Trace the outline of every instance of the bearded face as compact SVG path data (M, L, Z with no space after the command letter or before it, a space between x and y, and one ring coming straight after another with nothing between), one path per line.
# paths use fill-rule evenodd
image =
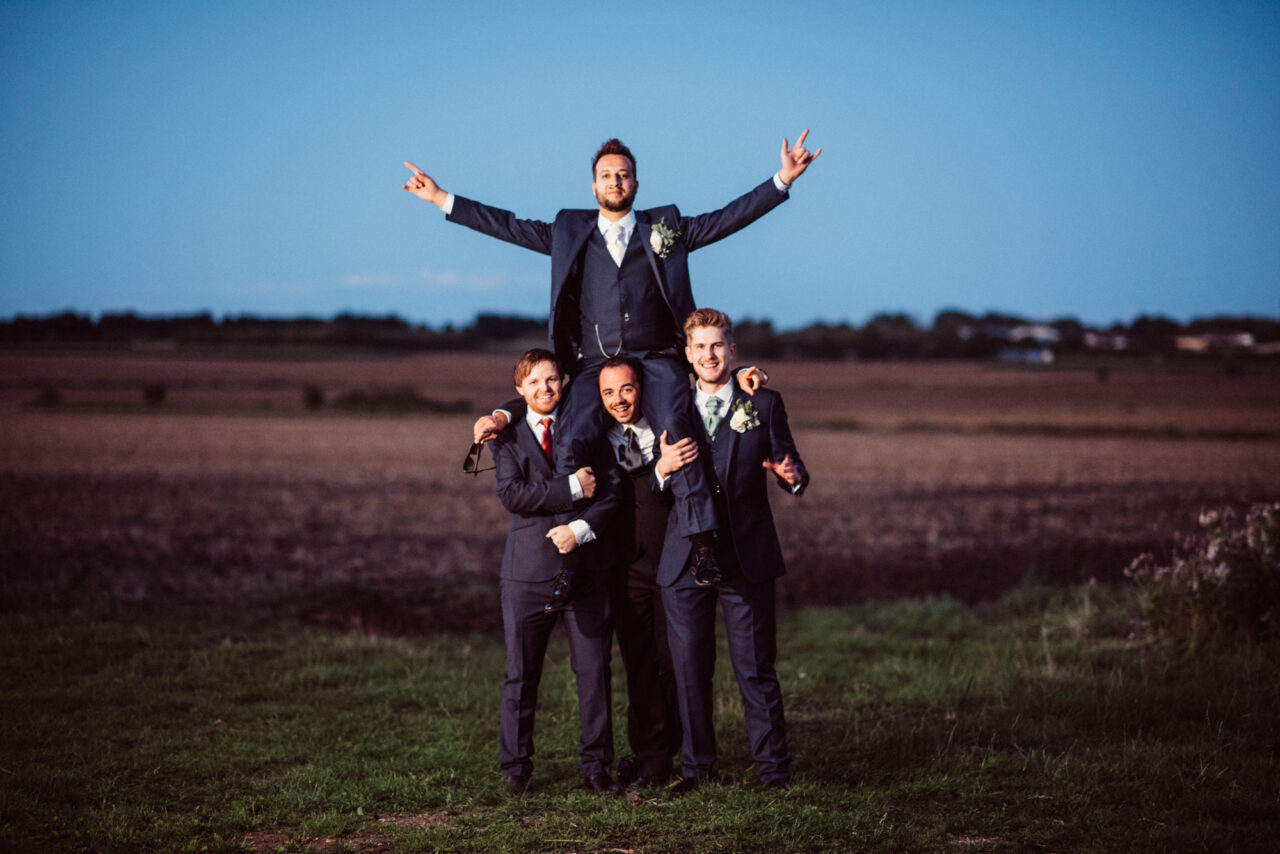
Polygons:
M595 180L592 186L595 197L601 209L616 213L625 213L631 209L638 187L638 183L634 176L634 170L629 159L621 155L604 155L596 164Z

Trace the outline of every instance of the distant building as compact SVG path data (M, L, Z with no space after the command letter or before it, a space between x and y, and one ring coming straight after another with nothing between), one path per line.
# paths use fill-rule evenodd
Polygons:
M1130 337L1122 334L1115 333L1087 331L1084 336L1085 345L1088 349L1122 351L1131 349L1132 343Z
M1049 324L1027 324L1014 327L1008 331L1007 336L1008 340L1016 342L1025 342L1030 341L1042 346L1049 346L1058 343L1061 339L1061 334L1059 330Z
M1005 347L1000 352L999 357L1002 362L1013 364L1046 365L1053 364L1055 360L1055 353L1051 347Z
M1233 333L1205 333L1200 335L1182 336L1176 337L1175 341L1177 349L1184 352L1201 353L1213 353L1246 351L1254 349L1256 343L1253 334L1242 332Z

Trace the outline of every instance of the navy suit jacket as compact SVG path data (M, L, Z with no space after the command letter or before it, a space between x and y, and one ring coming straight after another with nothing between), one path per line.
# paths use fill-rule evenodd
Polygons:
M584 519L598 535L608 527L617 504L617 475L609 476L617 466L598 447L592 467L598 479L594 498L574 502L567 476L553 477L552 466L526 421L522 418L508 425L491 443L495 464L496 491L500 501L512 516L501 568L501 577L527 582L550 581L561 569L561 555L545 534L556 525L555 514L577 511L575 517ZM584 545L584 559L591 561L595 543Z
M696 307L692 294L687 261L688 253L719 240L743 228L789 198L787 193L779 192L771 178L719 210L691 217L682 216L675 205L635 211L637 226L631 240L640 240L671 315L679 341L672 341L673 355L681 355L684 321ZM488 235L551 256L551 300L548 335L549 347L563 359L571 373L577 370L578 319L563 296L574 290L566 285L580 277L580 258L584 245L598 221L599 210L573 209L560 211L552 223L517 218L513 213L455 195L453 207L448 219ZM668 226L681 233L663 259L651 247L652 226L665 219Z
M744 578L753 585L785 575L785 567L768 498L768 481L773 478L789 494L793 489L761 466L765 459L780 463L788 453L802 474L797 495L807 487L809 478L791 434L781 396L767 387L748 397L735 383L729 411L719 423L714 443L707 440L705 428L698 430L700 456L711 456L716 476L714 495L720 517L728 523L720 532L721 549L731 549ZM665 542L657 582L664 587L675 583L685 569L690 553L690 541L683 537L668 537ZM740 433L731 428L731 415L739 405L750 405L760 422L758 426Z

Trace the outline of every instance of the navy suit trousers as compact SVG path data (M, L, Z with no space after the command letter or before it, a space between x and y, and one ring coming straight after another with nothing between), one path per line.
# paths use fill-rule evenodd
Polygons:
M683 572L680 580L662 591L668 619L668 628L684 731L681 776L702 777L710 772L716 756L714 721L713 677L716 655L716 606L718 601L724 615L730 657L742 700L751 754L763 783L789 781L791 754L786 742L782 696L775 665L777 654L775 580L751 585L740 573L713 587L696 587L691 572Z
M545 614L544 607L551 595L555 580L531 583L501 578L501 597L507 661L503 686L499 744L502 771L530 777L534 752L533 737L539 685L547 646L556 623L562 621L568 636L571 666L576 678L581 731L579 750L581 775L588 776L607 769L614 759L610 697L612 625L605 581L596 574L587 574L577 585L569 605L560 613Z

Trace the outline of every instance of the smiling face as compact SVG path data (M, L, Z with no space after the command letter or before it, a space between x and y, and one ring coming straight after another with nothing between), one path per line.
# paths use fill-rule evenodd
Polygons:
M736 353L736 347L727 329L709 326L699 326L688 331L687 343L685 349L686 358L693 367L700 384L709 390L719 387L728 381L730 364Z
M600 372L599 381L602 401L607 412L620 424L633 424L641 417L639 384L632 368L626 365L604 367Z
M600 157L596 162L594 181L592 186L593 192L602 212L616 214L626 214L631 208L639 184L635 178L633 165L628 157L618 154L608 154Z
M516 390L525 401L530 410L542 416L550 415L557 407L561 396L562 380L555 364L549 360L537 363L521 383L516 386Z

